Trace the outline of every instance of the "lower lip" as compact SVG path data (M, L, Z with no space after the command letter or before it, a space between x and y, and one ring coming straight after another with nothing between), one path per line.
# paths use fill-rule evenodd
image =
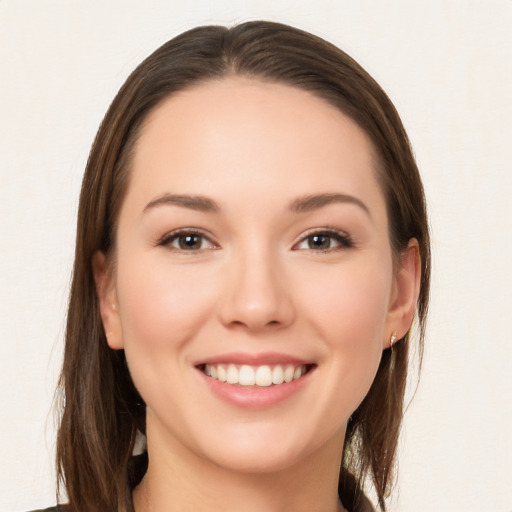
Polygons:
M298 379L288 383L263 387L253 386L245 386L233 385L219 381L206 375L200 370L198 370L209 388L215 395L224 401L237 407L249 409L263 409L272 407L280 404L300 391L307 383L310 379L314 369L311 369L304 375Z

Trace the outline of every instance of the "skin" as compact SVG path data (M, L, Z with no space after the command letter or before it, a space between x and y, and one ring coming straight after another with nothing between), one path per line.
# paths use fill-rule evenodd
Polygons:
M149 115L136 146L128 190L120 212L115 252L108 260L98 252L93 261L104 326L111 349L124 349L132 377L147 405L148 473L134 493L136 511L307 511L332 512L339 509L337 482L346 422L371 387L383 351L394 332L400 340L410 327L418 294L419 264L415 240L394 264L389 241L385 199L377 180L372 144L356 123L323 100L290 86L234 77L188 89L164 101ZM251 355L274 352L307 361L313 367L300 389L277 406L254 408L239 407L221 399L205 384L207 378L195 367L199 361L234 352ZM206 197L217 205L212 211L162 200L166 194ZM292 207L309 195L342 194L342 200L322 202L298 210ZM172 236L177 229L199 232L202 237L191 251L179 248L184 239ZM317 247L310 236L322 233L323 247Z

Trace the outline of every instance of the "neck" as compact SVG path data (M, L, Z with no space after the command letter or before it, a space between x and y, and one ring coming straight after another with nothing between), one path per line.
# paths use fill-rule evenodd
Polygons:
M338 512L344 510L338 498L338 478L344 432L332 438L326 445L289 467L269 472L241 472L222 467L192 453L177 441L168 439L162 444L157 432L153 432L148 424L148 446L149 464L147 474L133 493L135 512L237 512L241 510L245 512L309 512L313 510L320 512Z

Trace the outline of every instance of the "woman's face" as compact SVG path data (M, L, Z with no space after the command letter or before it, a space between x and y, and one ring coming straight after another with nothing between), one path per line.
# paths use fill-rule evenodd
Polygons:
M112 349L124 348L133 381L147 405L148 440L156 447L240 471L271 471L284 468L312 456L341 452L346 422L367 393L377 371L382 352L394 330L403 329L398 320L399 279L393 269L385 201L376 177L375 161L369 139L353 121L322 100L294 87L242 78L230 78L201 85L176 94L158 106L148 117L135 148L128 190L119 217L113 278L98 258L95 263L104 322Z

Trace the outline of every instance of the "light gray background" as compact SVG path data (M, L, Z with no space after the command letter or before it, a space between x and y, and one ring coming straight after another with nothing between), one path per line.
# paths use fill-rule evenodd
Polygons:
M410 135L424 179L430 209L434 246L433 295L422 381L407 415L400 451L399 491L392 505L392 512L512 512L512 345L510 332L512 275L511 203L512 199L512 2L508 0L358 0L242 0L163 0L159 1L117 0L0 0L0 234L2 242L0 257L1 300L0 337L0 511L19 511L55 503L53 467L55 426L50 410L61 357L66 297L72 262L75 218L80 181L92 139L109 102L133 67L160 44L187 28L204 23L228 23L263 18L291 23L327 38L355 57L383 86L397 106Z

